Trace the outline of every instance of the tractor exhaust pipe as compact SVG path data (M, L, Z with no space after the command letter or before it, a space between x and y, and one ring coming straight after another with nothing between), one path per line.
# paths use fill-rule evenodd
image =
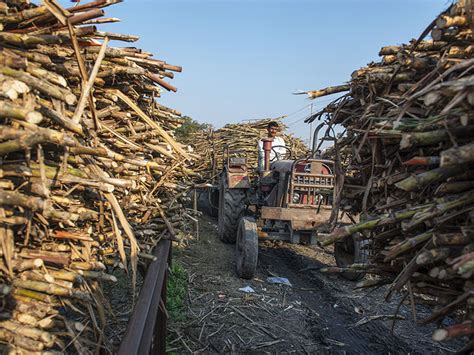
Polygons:
M320 129L325 125L324 121L323 123L319 124L316 128L313 135L312 148L312 157L315 158L319 158L317 152L320 147L322 142L318 144L318 136ZM324 137L321 139L324 140Z
M272 148L272 143L273 139L269 138L263 138L262 141L263 141L264 159L264 171L269 171L270 169L270 155Z

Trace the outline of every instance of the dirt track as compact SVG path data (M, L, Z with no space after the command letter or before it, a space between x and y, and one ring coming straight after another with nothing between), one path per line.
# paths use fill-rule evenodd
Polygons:
M255 278L250 281L240 279L235 275L234 246L221 243L218 239L215 220L204 216L201 221L201 240L192 242L189 248L177 253L176 260L184 265L188 272L189 290L185 313L186 320L178 324L171 324L168 350L189 352L270 351L274 352L383 353L448 353L454 350L457 344L440 345L431 341L431 328L415 326L408 306L403 305L398 314L403 318L395 322L394 335L390 335L394 315L399 300L395 298L391 304L383 302L383 290L356 292L352 290L354 283L320 273L318 267L334 264L331 252L312 247L284 244L264 243L260 245L258 269ZM270 276L280 276L288 278L292 286L269 284L266 278ZM426 309L417 305L417 316L422 318L428 314ZM237 289L250 285L256 292L247 294Z

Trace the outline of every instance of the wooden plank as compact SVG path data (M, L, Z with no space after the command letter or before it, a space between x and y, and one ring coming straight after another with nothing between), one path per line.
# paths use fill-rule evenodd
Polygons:
M262 218L267 219L289 221L303 221L319 223L329 220L330 211L323 209L320 210L320 214L316 212L316 209L312 208L311 209L305 208L291 208L269 207L264 206L261 210L262 214Z

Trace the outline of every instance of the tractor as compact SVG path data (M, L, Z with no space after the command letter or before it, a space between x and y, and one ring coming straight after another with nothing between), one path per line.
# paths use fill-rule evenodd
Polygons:
M247 158L240 151L233 151L225 146L223 169L219 178L218 225L219 238L225 243L236 243L236 270L239 277L246 279L252 279L257 266L259 241L268 240L276 240L294 243L315 244L330 232L329 225L333 202L336 180L334 172L334 161L316 158L314 151L311 158L293 159L290 148L284 147L287 152L284 157L278 154L270 161L271 150L276 151L271 139L263 139L264 166L257 179L251 179L250 169L247 165ZM335 244L335 255L336 263L340 268L355 263L365 263L367 258L367 247L354 234ZM364 273L346 272L341 275L350 280L357 280L363 277ZM344 217L340 223L352 223Z

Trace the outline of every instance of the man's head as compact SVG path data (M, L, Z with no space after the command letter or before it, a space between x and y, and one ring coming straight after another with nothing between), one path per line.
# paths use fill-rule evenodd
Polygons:
M272 137L272 138L276 137L276 136L279 131L279 125L277 122L273 121L272 121L268 123L267 129L268 133L268 137Z

